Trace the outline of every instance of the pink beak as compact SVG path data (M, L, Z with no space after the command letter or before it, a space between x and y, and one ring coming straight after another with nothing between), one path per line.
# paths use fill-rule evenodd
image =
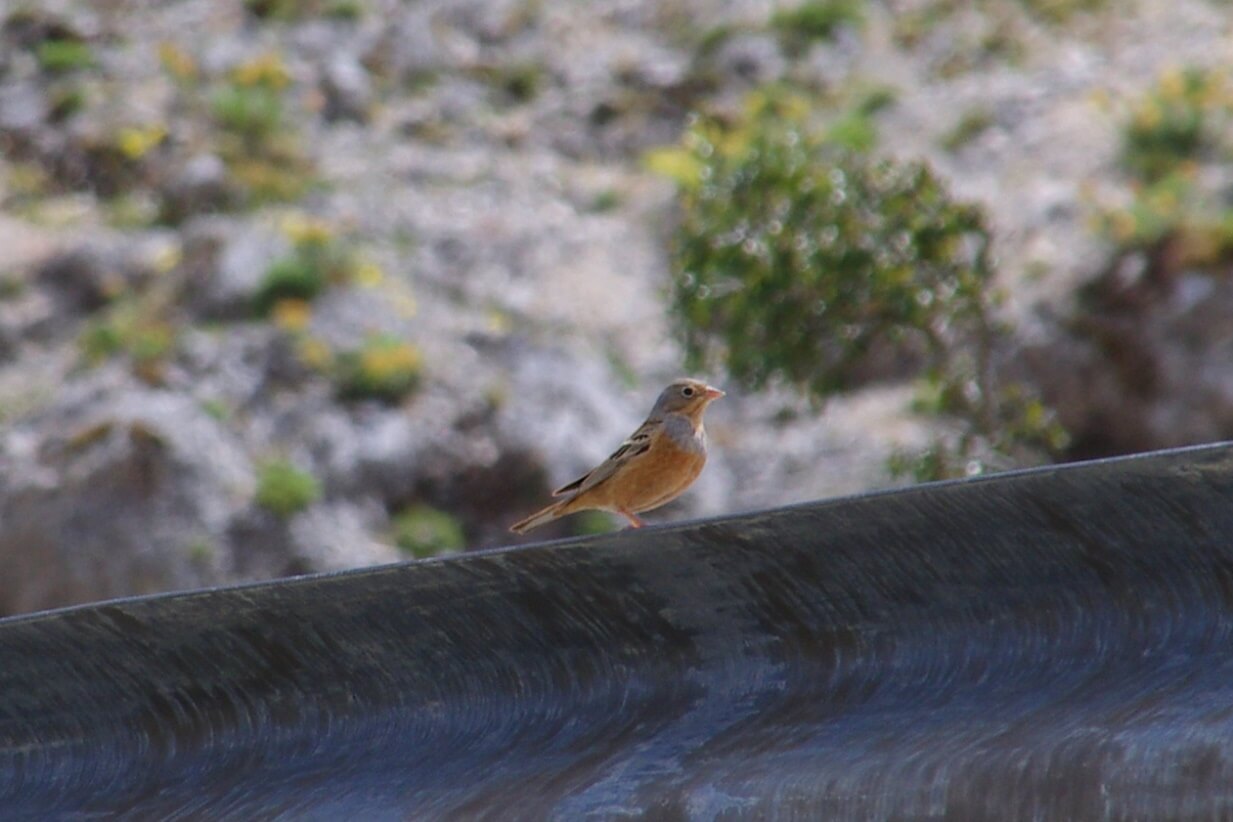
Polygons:
M707 400L711 401L725 396L725 392L721 390L708 385L703 391L703 395Z

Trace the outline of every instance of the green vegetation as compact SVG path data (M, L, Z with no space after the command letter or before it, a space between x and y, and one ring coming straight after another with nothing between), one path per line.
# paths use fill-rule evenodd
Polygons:
M259 469L256 497L257 504L281 517L288 517L310 506L320 498L322 493L319 481L311 474L301 470L285 459L275 459L264 463Z
M1229 125L1230 99L1222 73L1192 69L1167 71L1152 91L1135 106L1123 136L1122 163L1131 174L1147 183L1158 180L1178 170L1184 163L1196 161L1213 147L1218 135L1226 131Z
M610 188L606 188L595 195L592 199L587 210L592 213L599 214L607 213L616 210L622 203L622 195L616 189Z
M137 376L152 384L160 384L167 361L174 355L178 341L178 331L162 300L148 295L140 297L121 297L88 322L78 339L78 347L87 365L97 365L116 356L128 357Z
M1001 383L993 366L995 343L1004 330L995 323L989 231L979 208L954 200L925 164L874 158L835 141L828 131L807 123L808 101L781 93L754 95L744 118L733 124L701 119L686 134L681 150L659 154L658 165L671 170L679 183L682 216L673 247L675 273L672 304L692 367L721 363L734 378L754 389L782 379L818 400L861 381L862 367L875 344L922 356L927 409L959 419L964 427L956 442L937 448L946 455L939 473L968 472L979 454L993 453L1013 458L1057 447L1062 437L1049 414L1020 387Z
M840 27L846 25L860 25L863 21L863 0L806 0L796 7L778 10L771 16L770 27L777 32L787 52L799 54L806 50L811 43L832 38Z
M313 165L304 150L301 135L287 99L292 77L280 53L266 52L232 66L223 76L206 77L191 54L168 42L158 45L158 55L164 71L173 82L177 94L176 109L207 124L210 148L223 160L228 171L226 204L254 206L298 199L315 183ZM163 208L163 219L175 223L185 216L176 209ZM286 4L293 9L297 4Z
M1065 24L1078 14L1098 11L1106 6L1108 0L1019 0L1024 9L1032 16L1041 21L1049 24L1058 25Z
M986 108L980 106L966 110L954 126L943 138L941 142L942 147L953 153L958 151L987 130L995 123L992 113Z
M89 68L95 65L95 57L92 49L87 43L74 39L47 39L37 45L35 55L41 69L46 72L54 74L66 73Z
M235 66L222 82L211 85L206 96L210 116L218 131L216 138L218 152L250 204L292 200L301 196L312 182L311 166L303 151L299 134L288 116L285 98L291 75L279 54L267 53ZM193 94L193 67L169 52L163 55L164 64L187 92Z
M238 135L253 145L258 145L281 130L283 126L282 95L290 81L289 71L278 54L269 53L238 65L230 71L224 83L215 89L211 97L211 111L217 123L224 129Z
M0 301L10 300L18 297L25 293L28 286L28 279L17 272L12 270L0 270Z
M448 513L421 503L398 514L393 520L394 540L399 549L418 558L424 558L461 551L465 546L465 535L459 520Z
M218 554L218 546L208 537L203 536L189 542L185 549L189 561L196 565L205 566L211 564Z
M349 281L353 276L357 263L351 249L339 239L329 225L322 221L308 218L293 218L288 220L285 230L292 242L292 252L287 256L276 260L265 273L262 283L254 297L254 309L259 316L268 316L280 301L293 300L312 302L327 286Z
M993 62L1017 63L1028 57L1028 30L1033 23L1062 28L1078 14L1098 11L1107 5L1107 0L983 0L975 4L962 0L926 0L896 11L892 20L892 37L897 45L909 49L917 47L928 39L945 50L932 65L932 73L939 77L948 78L976 70ZM944 26L948 27L943 33L938 29Z
M248 141L256 142L266 139L279 131L283 122L282 97L278 90L262 86L248 87L229 83L216 90L211 99L211 109L216 122L224 128L238 134Z
M599 535L614 532L620 529L620 525L613 515L602 511L594 510L580 512L566 520L571 526L573 534L580 537Z
M126 230L149 228L158 222L160 215L158 202L148 190L137 189L133 191L118 194L104 204L103 215L108 225L114 228Z
M365 9L361 0L333 0L325 6L324 15L335 20L352 21L358 20L363 17Z
M66 80L50 87L48 92L49 106L48 116L50 121L58 123L66 120L84 109L88 101L86 93L82 87L71 80Z
M1131 183L1129 203L1103 212L1098 219L1099 230L1114 243L1118 254L1169 247L1170 252L1156 262L1177 267L1213 268L1233 257L1233 210L1228 205L1226 192L1199 171L1205 163L1222 163L1230 147L1226 135L1233 120L1233 97L1221 71L1190 68L1165 71L1154 88L1133 105L1123 133L1121 161Z
M230 404L224 400L219 398L207 398L201 400L199 404L202 410L213 419L219 422L227 422L232 418L234 411Z
M290 81L290 74L279 55L271 53L263 55L233 68L224 83L215 89L211 97L211 111L216 122L224 129L238 135L251 145L258 147L282 129L284 117L282 95Z
M363 16L364 8L361 0L244 0L243 5L248 12L259 19L286 21L315 17L325 17L341 20L356 20Z
M336 365L336 379L340 396L346 399L375 399L393 403L399 401L419 386L422 372L422 356L419 350L407 342L388 335L372 335L358 350L340 353Z
M861 90L852 95L854 98L849 105L840 107L841 113L829 123L826 133L826 140L838 148L843 148L858 152L865 152L874 148L877 144L877 129L875 119L876 114L895 104L896 96L894 90L886 87L876 87L871 89Z
M1064 25L1078 14L1099 11L1107 5L1107 0L982 0L979 7L990 28L980 40L987 46L993 46L991 53L1003 50L997 44L1008 45L1017 40L1012 30L1016 17L1025 17L1052 26ZM893 24L895 41L905 47L914 47L937 26L948 21L958 13L971 9L973 5L965 0L927 0L895 15Z
M310 4L297 0L243 0L243 6L251 14L261 19L274 19L287 20L296 18L299 14L302 7Z
M293 299L311 302L327 285L326 269L314 256L296 251L290 256L275 261L267 270L255 299L258 314L267 315L279 301Z
M491 86L513 103L525 103L533 100L543 85L545 77L545 68L535 61L522 61L505 64L485 66L476 69L477 77Z
M938 350L946 348L945 335L958 319L970 324L986 321L989 307L988 234L978 209L953 202L938 181L923 164L875 160L819 136L803 122L804 103L796 98L756 97L744 121L732 129L704 120L688 133L685 144L699 181L682 188L683 219L675 243L674 309L683 321L686 348L694 366L721 360L736 378L757 387L780 375L821 397L854 383L854 367L876 340L916 335Z

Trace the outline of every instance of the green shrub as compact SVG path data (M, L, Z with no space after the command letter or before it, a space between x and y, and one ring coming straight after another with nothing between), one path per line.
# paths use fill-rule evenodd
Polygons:
M1122 162L1129 171L1141 180L1152 182L1177 171L1184 163L1197 160L1204 151L1212 147L1216 125L1227 125L1230 106L1222 78L1218 73L1192 68L1165 72L1156 85L1134 108L1123 135Z
M142 297L125 297L118 300L88 322L78 338L78 347L87 365L97 365L116 356L127 356L136 375L151 383L160 383L165 365L175 352L179 336L175 325L167 314L167 308L162 300L143 295Z
M290 20L299 16L301 7L309 4L304 0L243 0L243 6L249 13L258 18L265 19Z
M301 470L285 459L276 459L264 463L259 470L256 501L259 505L281 517L288 517L310 506L320 498L322 491L319 481L311 474Z
M986 321L990 302L987 229L980 209L954 201L925 165L872 159L818 138L792 111L794 104L765 99L756 102L748 120L733 130L703 121L685 139L704 181L681 191L682 219L673 247L675 276L673 302L693 366L721 360L733 376L755 387L782 376L821 397L853 383L852 369L876 340L912 335L941 352L960 326L977 326Z
M592 199L587 208L588 212L599 214L607 213L615 210L621 206L622 202L622 195L616 189L610 188L606 188L595 195Z
M121 352L124 348L124 339L121 331L116 323L108 319L90 322L79 338L79 346L87 361L91 364L98 364Z
M266 53L232 67L223 83L214 87L210 100L210 110L217 124L227 130L242 136L251 143L259 144L283 128L283 94L290 81L290 73L281 56L276 53Z
M859 381L859 366L876 342L924 352L927 387L937 397L936 412L958 416L967 428L958 453L963 457L991 447L1003 454L1021 443L1043 448L1054 441L1051 418L1041 419L1041 431L1028 431L1020 423L1028 397L1017 388L1000 384L991 363L995 342L1003 331L992 319L994 303L989 232L980 208L955 200L925 164L873 158L840 146L805 121L808 106L793 97L756 95L745 118L733 125L699 120L685 137L685 156L676 158L682 216L673 245L673 308L692 368L721 363L734 378L754 389L782 379L819 400Z
M262 316L266 316L279 301L290 299L310 301L316 298L327 285L324 269L310 257L298 253L275 261L267 270L260 287L255 297L255 305L257 313Z
M207 87L204 100L217 130L216 147L241 195L240 200L251 205L297 199L313 183L312 164L303 147L299 131L286 106L286 91L291 81L290 71L279 53L265 53L233 67L224 79ZM194 76L196 67L190 62L170 52L163 58L170 74L177 78ZM178 86L182 92L192 95L202 94L191 83L180 79Z
M1223 163L1233 106L1227 83L1220 72L1191 68L1166 71L1148 93L1135 103L1123 134L1121 161L1130 178L1129 202L1102 211L1097 222L1099 231L1113 244L1115 256L1142 251L1162 251L1153 255L1155 263L1175 270L1189 268L1215 271L1233 257L1233 209L1228 208L1228 193L1222 184L1211 185L1214 176L1201 173L1203 164Z
M338 20L355 21L363 17L365 10L363 3L359 0L332 0L324 10L325 16Z
M363 16L364 6L361 0L244 0L243 5L248 12L259 19L270 20L289 21L321 16L339 20L356 20Z
M797 53L804 51L811 42L832 38L842 25L858 25L863 22L862 0L806 0L798 6L776 11L770 21L770 25L779 35L787 50Z
M841 109L839 114L832 119L826 128L825 139L836 148L842 148L857 152L866 152L877 146L877 127L874 119L876 114L893 105L896 99L895 93L891 88L877 87L860 93L851 104Z
M278 302L285 300L312 301L329 285L347 281L352 277L357 264L347 243L340 240L325 222L311 219L289 219L286 231L293 244L292 253L275 261L267 270L254 298L255 312L261 316L267 316Z
M375 335L368 338L358 350L345 352L338 356L336 377L340 396L346 399L376 399L388 402L398 402L419 385L422 369L422 356L419 350L407 342L388 335Z
M95 59L92 49L87 43L72 39L48 39L38 44L35 55L41 69L49 73L58 74L89 68L94 65Z
M228 84L216 89L211 98L211 109L214 119L220 126L233 132L250 141L267 139L281 128L283 119L282 96L277 90L259 86L250 87Z
M395 543L401 550L418 558L423 558L461 551L465 546L465 536L461 525L456 518L445 512L427 505L417 505L397 515L393 522Z

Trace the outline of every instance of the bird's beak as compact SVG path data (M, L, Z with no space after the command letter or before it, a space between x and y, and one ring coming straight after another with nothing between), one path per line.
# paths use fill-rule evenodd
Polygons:
M709 402L725 396L725 392L721 390L708 385L703 391L703 395Z

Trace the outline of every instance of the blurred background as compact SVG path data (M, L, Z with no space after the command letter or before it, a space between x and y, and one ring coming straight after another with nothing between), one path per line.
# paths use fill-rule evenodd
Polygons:
M712 459L695 488L651 521L721 514L921 481L1221 439L1233 433L1233 87L1229 8L1217 0L596 0L174 0L3 0L0 20L0 616L109 597L337 569L514 543L505 528L608 454L642 419L664 383L688 373L729 390L708 414ZM571 517L522 540L596 532L618 526L604 513Z

